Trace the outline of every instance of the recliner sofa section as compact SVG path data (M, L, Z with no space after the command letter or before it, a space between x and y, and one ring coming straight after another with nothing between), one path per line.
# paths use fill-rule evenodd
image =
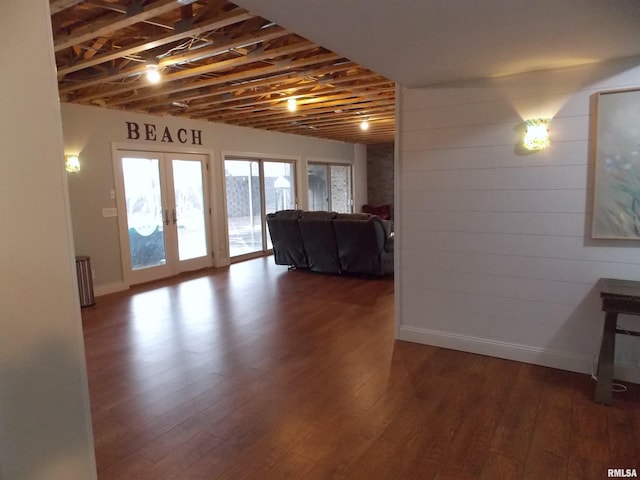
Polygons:
M302 213L298 220L302 239L307 258L307 264L309 269L316 272L337 274L341 273L340 264L333 225L333 219L338 215L334 212L322 211L307 211Z
M318 211L284 210L267 215L267 222L273 246L275 263L279 265L286 265L292 268L307 268L315 272L336 274L347 273L379 276L393 273L394 236L390 231L390 224L376 215L366 214L339 214L335 212Z
M302 210L283 210L275 213L271 213L267 215L268 228L272 242L275 261L277 265L286 265L296 268L307 268L308 266L298 221L299 218L303 212Z

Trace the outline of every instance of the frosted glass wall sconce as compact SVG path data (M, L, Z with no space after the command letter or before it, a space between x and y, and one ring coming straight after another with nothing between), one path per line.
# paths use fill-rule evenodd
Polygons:
M65 168L67 172L71 172L74 173L80 171L80 167L79 156L76 154L65 154Z
M530 119L525 122L526 128L523 144L526 149L532 151L542 150L548 147L550 143L549 134L549 127L550 119Z

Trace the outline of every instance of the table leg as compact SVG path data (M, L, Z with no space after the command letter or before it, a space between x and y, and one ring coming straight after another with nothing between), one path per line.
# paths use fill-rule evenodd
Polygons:
M606 314L603 335L600 349L597 372L597 382L595 394L595 402L608 405L611 404L613 383L614 363L615 341L617 318L617 313L613 312L607 312Z

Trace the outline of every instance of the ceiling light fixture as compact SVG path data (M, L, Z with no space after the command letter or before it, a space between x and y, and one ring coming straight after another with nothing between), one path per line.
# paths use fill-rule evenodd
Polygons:
M147 64L146 67L146 79L151 83L156 84L160 82L161 78L161 76L159 70L159 66L156 64Z
M369 128L369 124L367 120L363 120L360 124L360 128L364 131L367 131Z
M550 119L545 119L539 118L537 119L530 119L525 122L526 128L523 144L527 150L534 151L545 149L550 145L549 132L549 125Z
M290 112L295 112L297 109L297 103L295 98L289 98L287 101L287 107Z

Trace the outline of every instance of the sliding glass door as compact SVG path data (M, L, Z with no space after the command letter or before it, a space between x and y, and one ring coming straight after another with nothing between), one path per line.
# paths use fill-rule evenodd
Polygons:
M307 173L309 210L316 211L333 211L341 213L352 213L352 169L351 165L320 163L309 163Z
M119 151L115 160L116 186L123 267L127 284L134 284L154 280L185 271L211 266L208 229L209 219L206 192L206 167L208 156L200 155L129 151Z
M229 250L230 257L236 260L264 254L269 251L272 247L266 224L266 214L285 209L294 209L296 204L294 163L289 161L236 158L226 158L225 163L225 176L227 223Z

